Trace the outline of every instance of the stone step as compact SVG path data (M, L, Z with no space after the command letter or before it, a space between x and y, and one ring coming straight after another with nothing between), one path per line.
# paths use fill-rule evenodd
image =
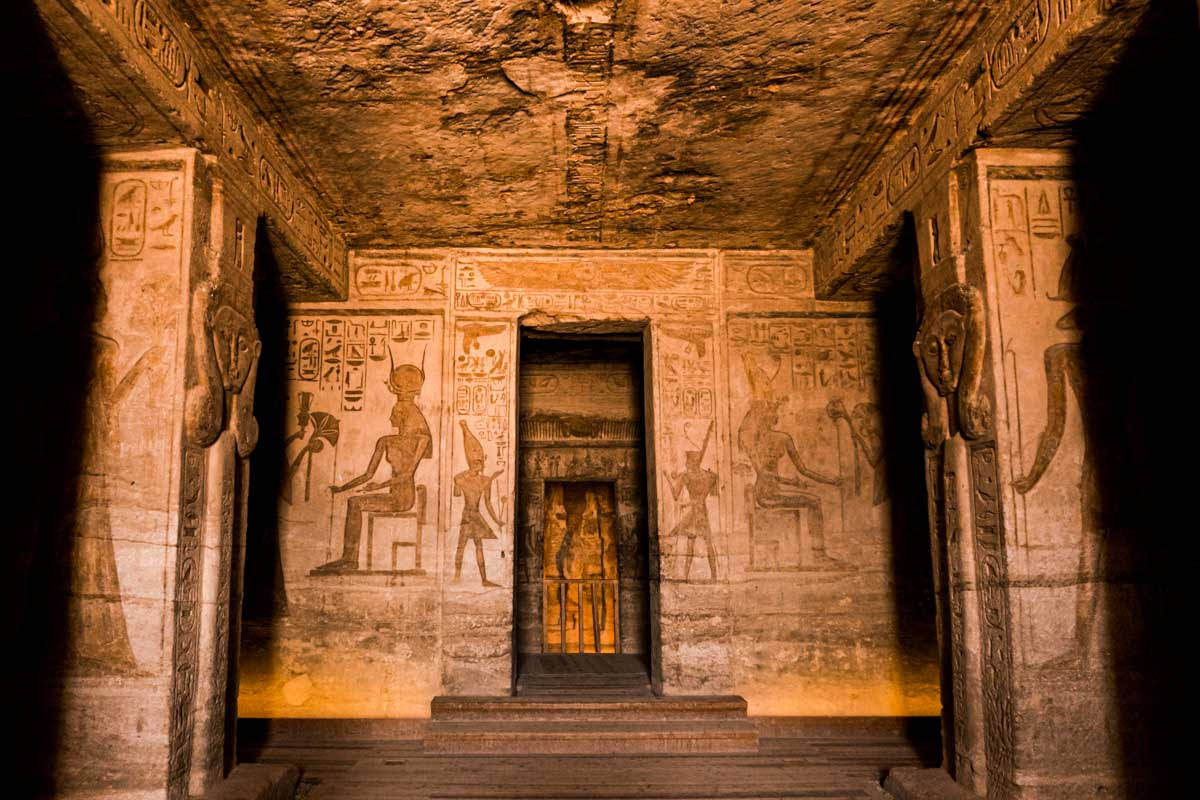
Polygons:
M436 696L431 703L431 720L435 722L488 721L626 721L645 722L668 721L738 721L747 719L747 703L741 696L691 696L657 697L599 696L594 692L544 696L491 697L471 696Z
M510 720L430 721L423 749L428 753L459 754L576 754L583 755L634 754L756 753L758 749L758 731L748 719L736 720L638 721Z

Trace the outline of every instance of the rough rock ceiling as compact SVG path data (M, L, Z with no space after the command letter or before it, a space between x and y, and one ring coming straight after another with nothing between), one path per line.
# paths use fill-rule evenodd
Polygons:
M973 0L615 0L580 2L534 0L181 0L198 33L220 52L315 181L353 246L525 246L565 244L616 247L765 247L805 245L884 142L996 3Z

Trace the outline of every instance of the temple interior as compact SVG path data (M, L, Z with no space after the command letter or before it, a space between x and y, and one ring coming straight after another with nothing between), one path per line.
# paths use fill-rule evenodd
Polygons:
M1193 272L1200 152L1188 142L1200 79L1200 4L1189 0L292 0L11 0L0 22L17 193L5 249L15 278L17 406L4 607L14 797L96 800L458 798L844 798L1060 800L1190 797L1186 588L1200 568L1172 450L1188 453L1174 378L1192 294L1168 274Z

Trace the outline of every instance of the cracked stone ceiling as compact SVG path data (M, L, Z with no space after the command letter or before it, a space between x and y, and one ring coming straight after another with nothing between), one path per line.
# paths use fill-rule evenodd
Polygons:
M352 246L419 246L793 247L807 244L883 143L972 34L993 4L976 0L626 0L585 3L519 0L184 0L194 30L220 52L313 180Z

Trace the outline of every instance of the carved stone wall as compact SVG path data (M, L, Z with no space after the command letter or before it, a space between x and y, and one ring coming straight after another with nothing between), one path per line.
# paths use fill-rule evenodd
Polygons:
M929 615L930 607L898 608L896 587L916 578L895 573L891 527L905 520L893 518L885 454L875 323L862 312L827 308L806 313L765 315L731 312L727 324L732 515L729 570L739 589L732 594L736 689L752 700L752 712L767 708L773 713L937 714L938 678L932 625L921 641L897 641L900 614ZM930 586L919 586L915 596L929 595Z
M423 716L437 692L504 694L512 687L514 549L527 531L516 512L530 481L577 474L603 448L620 472L650 463L645 485L648 574L656 635L648 644L665 693L742 692L755 713L912 714L937 713L936 651L933 643L898 643L888 513L872 404L878 405L872 321L867 306L815 301L809 252L449 250L361 252L352 258L350 303L296 308L290 324L293 411L299 416L303 391L312 394L289 448L290 495L279 502L289 614L243 663L242 714L249 716ZM519 464L517 337L521 327L582 333L641 333L646 356L645 459L631 446L580 449L529 447ZM421 572L414 572L411 546L400 544L396 569L379 543L412 537L414 518L380 516L371 499L398 471L383 453L370 476L351 486L395 427L387 418L398 394L388 383L387 349L371 356L372 328L387 321L395 365L423 365L417 404L429 426L432 454L410 467L427 494ZM806 479L822 513L823 555L815 550L813 502L771 497L769 471L789 480L797 476L785 453L768 463L783 437L792 440L806 466L841 485ZM348 505L363 496L356 566L342 564ZM766 425L765 396L787 401L780 423ZM365 566L372 513L375 547L386 569ZM400 323L412 324L411 338L400 341L390 332ZM428 348L415 340L418 322L427 322ZM750 517L759 542L751 569ZM306 454L306 443L323 436L319 450ZM765 477L756 481L753 454Z

